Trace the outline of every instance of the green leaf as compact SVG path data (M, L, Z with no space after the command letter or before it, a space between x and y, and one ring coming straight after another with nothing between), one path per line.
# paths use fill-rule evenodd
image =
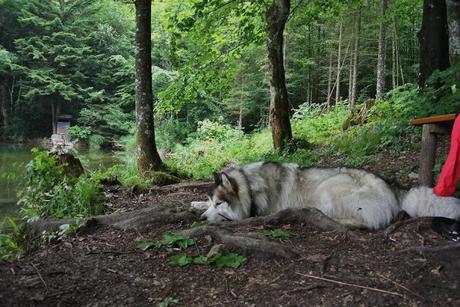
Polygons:
M170 264L174 266L185 266L192 263L193 262L193 258L191 256L184 254L177 254L179 255L174 255L170 257Z
M196 264L203 264L207 263L208 259L206 256L201 255L199 256L198 256L194 258L193 259L193 263Z
M176 304L180 301L179 300L171 297L167 297L161 301L159 305L159 307L167 307L171 305Z
M223 254L219 253L213 256L210 262L210 263L214 263L217 267L221 268L225 266L230 267L236 269L240 267L244 262L246 262L247 258L243 256L236 253L230 252L231 253Z
M186 248L195 244L194 240L187 236L179 234L177 234L173 232L168 232L163 235L162 245L163 244L169 247L178 247L182 249L186 249Z
M209 221L196 221L191 224L191 228L194 228L202 226L209 224Z
M275 238L287 238L292 237L296 235L294 232L282 230L283 229L277 229L273 230L264 230L262 233L263 236L269 236Z
M160 248L162 244L158 241L139 241L135 246L135 247L144 251L145 251L153 247L154 248Z

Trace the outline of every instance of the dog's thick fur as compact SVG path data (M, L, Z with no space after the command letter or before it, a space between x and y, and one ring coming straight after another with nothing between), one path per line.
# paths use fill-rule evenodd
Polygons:
M406 211L411 217L426 216L440 216L452 218L460 218L460 200L452 197L439 197L434 195L431 188L420 186L407 191L392 187L382 179L375 175L363 170L347 168L304 168L295 164L268 162L257 162L214 175L215 187L211 193L208 209L202 214L202 219L215 223L227 220L241 220L249 217L272 214L287 208L297 208L310 207L317 208L329 217L344 225L377 229L388 225L395 216L402 210Z

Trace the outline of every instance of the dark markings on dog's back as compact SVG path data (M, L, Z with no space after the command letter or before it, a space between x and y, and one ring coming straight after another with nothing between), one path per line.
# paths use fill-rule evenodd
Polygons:
M262 164L261 169L261 175L264 177L267 184L265 194L270 197L269 202L277 203L281 194L286 186L285 184L287 177L289 173L289 169L284 165L282 163L269 161ZM277 194L272 192L277 191Z
M254 193L249 180L248 176L245 172L244 169L239 169L239 171L244 179L245 180L245 184L248 190L249 195L250 199L250 217L253 217L259 215L257 203L255 201Z

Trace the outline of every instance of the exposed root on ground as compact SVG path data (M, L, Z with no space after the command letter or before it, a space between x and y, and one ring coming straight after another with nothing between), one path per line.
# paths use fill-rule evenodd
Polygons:
M222 227L205 225L207 226L203 226L183 231L182 234L188 235L192 237L197 237L210 236L212 240L222 244L229 250L233 250L246 255L253 255L262 258L294 258L299 256L299 253L293 248L262 238L256 238L247 234L239 233L234 233L227 229Z

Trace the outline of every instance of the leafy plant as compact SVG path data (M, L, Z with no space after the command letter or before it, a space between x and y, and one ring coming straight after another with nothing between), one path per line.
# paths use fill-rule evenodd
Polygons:
M209 221L196 221L192 223L190 227L193 228L195 228L209 224Z
M230 267L236 269L240 267L241 265L247 261L247 258L243 256L236 253L231 252L229 253L224 253L226 254L218 253L215 255L210 259L209 258L209 263L214 264L218 267L221 268L227 266L225 267Z
M288 238L292 237L296 235L294 232L288 231L281 229L277 229L273 230L264 230L262 233L263 236L271 237L276 238Z
M7 217L4 223L0 223L0 259L5 260L13 258L19 258L24 252L15 239L15 234L19 233L19 227L15 221L11 218Z
M179 300L171 297L167 297L161 301L159 305L159 307L167 307L171 305L179 303Z
M141 241L136 243L135 247L144 251L145 251L151 248L159 248L162 246L161 242L157 241Z
M102 208L100 203L101 193L98 180L86 175L82 175L78 178L66 176L63 171L63 166L57 164L57 156L48 153L34 148L32 151L34 158L26 167L26 172L27 180L26 187L20 194L20 199L18 203L21 205L21 212L24 218L30 220L34 220L40 217L47 217L52 216L58 218L81 218L97 214L101 212Z
M179 255L174 255L170 257L170 264L174 266L185 266L189 264L193 263L193 257L190 256L185 254L177 254Z
M185 249L195 244L194 240L187 236L179 234L172 232L166 232L163 236L162 242L161 243L169 247L178 247L182 249Z

